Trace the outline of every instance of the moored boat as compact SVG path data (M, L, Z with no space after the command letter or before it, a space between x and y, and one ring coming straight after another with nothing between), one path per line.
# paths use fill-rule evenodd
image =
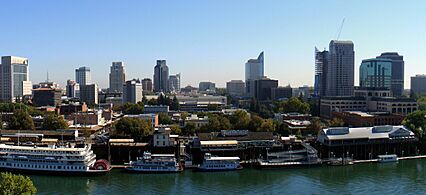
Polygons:
M143 157L138 157L136 161L130 161L128 166L125 167L126 170L131 172L152 173L168 173L179 172L183 170L183 169L178 162L174 154L152 154L148 152L144 152Z
M228 171L239 170L243 168L240 164L240 158L238 157L217 157L213 156L209 153L204 154L204 159L201 165L198 166L196 170L201 171Z
M79 175L89 175L104 174L110 171L111 167L108 161L104 160L96 160L96 156L91 149L91 145L86 145L82 148L68 147L57 147L55 144L47 147L10 145L0 144L0 169L8 171L17 172L40 173L53 173L52 175L56 174Z
M392 154L388 155L378 155L378 162L383 163L397 162L398 160L397 155L395 154Z

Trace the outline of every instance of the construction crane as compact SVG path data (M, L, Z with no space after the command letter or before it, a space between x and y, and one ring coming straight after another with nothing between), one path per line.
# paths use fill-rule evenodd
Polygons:
M344 25L345 19L344 17L340 26L336 40L340 40L339 39Z

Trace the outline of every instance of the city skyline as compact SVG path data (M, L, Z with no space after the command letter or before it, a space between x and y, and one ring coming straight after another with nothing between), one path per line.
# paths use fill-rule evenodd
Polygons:
M210 80L222 88L229 80L244 80L244 66L246 61L256 56L260 51L265 51L265 75L280 81L279 86L290 84L294 87L305 85L314 86L314 55L312 51L315 45L321 50L327 46L330 40L336 39L341 21L345 17L345 23L339 40L350 40L354 42L355 58L355 86L359 83L359 67L363 59L370 59L384 52L397 52L405 58L405 88L409 88L411 75L426 74L425 57L426 48L423 36L426 32L426 25L420 25L412 18L422 18L426 17L421 9L426 2L420 1L401 4L397 1L375 2L364 1L350 2L327 1L288 2L272 1L260 3L252 1L218 2L201 3L197 2L180 5L176 2L130 2L126 5L113 2L100 3L96 1L77 3L73 2L59 3L53 1L21 3L15 2L3 2L3 6L11 7L1 12L3 26L15 26L11 30L2 32L0 52L1 56L21 56L29 59L30 78L33 83L44 81L47 70L51 73L50 80L59 83L63 88L68 79L74 79L74 69L83 66L91 67L92 81L107 89L109 69L112 62L121 61L125 63L129 78L152 78L152 69L157 59L165 59L173 73L182 72L182 87L188 85L197 86L199 81ZM19 7L21 15L12 14ZM378 6L381 10L381 14L374 14ZM164 12L160 15L151 14L154 12ZM321 17L325 20L314 20ZM78 10L76 15L73 10Z

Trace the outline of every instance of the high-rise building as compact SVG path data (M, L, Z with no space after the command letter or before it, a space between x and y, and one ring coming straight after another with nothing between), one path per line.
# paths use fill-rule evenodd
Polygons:
M155 67L154 68L154 91L157 92L168 92L169 86L168 88L169 81L168 83L169 76L169 72L168 67L166 64L166 60L157 60L157 63Z
M153 90L153 84L151 79L150 78L146 78L142 80L142 85L143 91L150 92L154 91Z
M79 98L80 96L80 85L76 82L73 80L67 80L66 93L67 97L72 98Z
M390 90L391 88L392 66L392 60L388 59L374 58L372 59L368 59L364 60L363 59L360 67L359 78L359 85L360 87L375 88L386 88Z
M122 92L123 88L123 84L125 83L125 72L124 63L122 62L112 62L112 66L110 67L109 82L109 91L112 92Z
M426 94L426 75L416 75L415 77L411 77L411 91L412 93L421 94Z
M200 82L199 85L199 92L208 92L215 93L216 89L215 84L216 83L210 82L206 81L208 82Z
M319 97L317 96L322 96L326 94L327 81L328 61L328 51L324 50L325 51L319 51L316 47L315 50L315 65L314 92L314 96Z
M181 75L180 73L175 75L170 75L169 78L169 91L172 92L180 92L181 84Z
M329 51L327 69L327 82L326 96L352 96L354 92L354 56L355 54L354 49L354 45L352 41L346 41L332 40L329 45Z
M80 101L83 102L84 102L89 105L95 105L99 103L98 98L98 88L97 84L89 84L87 85L80 85Z
M4 56L1 58L0 71L0 101L14 101L18 99L20 100L23 96L31 95L31 83L29 80L29 74L28 59L26 58L11 56Z
M255 89L254 98L259 101L271 101L272 99L272 89L278 87L278 80L275 80L265 77L262 78L254 81L254 87Z
M85 85L91 84L91 79L90 68L88 67L83 66L75 70L75 73L76 81L80 86Z
M260 79L264 77L264 52L261 52L258 57L257 59L249 59L245 65L245 74L246 88L246 92L248 95L252 95L254 90L254 81Z
M403 56L400 55L396 52L384 52L386 53L382 53L379 57L378 55L377 58L391 59L392 61L392 70L391 87L391 91L394 97L401 97L404 90L404 63Z
M243 96L245 92L245 85L244 81L240 80L232 80L226 83L226 89L228 93L232 96Z
M134 79L132 80L126 81L124 85L123 86L123 103L129 102L132 103L136 103L142 101L143 96L142 91L143 93L142 85L141 81L138 79Z

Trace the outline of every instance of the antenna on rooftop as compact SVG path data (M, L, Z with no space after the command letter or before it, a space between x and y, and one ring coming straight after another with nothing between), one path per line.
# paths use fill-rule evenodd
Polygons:
M49 72L47 70L47 75L46 80L47 84L49 81Z
M339 39L344 25L345 19L344 17L340 26L336 40L340 40Z

